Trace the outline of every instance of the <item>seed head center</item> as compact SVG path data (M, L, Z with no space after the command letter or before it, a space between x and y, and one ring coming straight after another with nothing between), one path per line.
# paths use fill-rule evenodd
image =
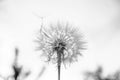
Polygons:
M57 39L59 40L55 41L54 48L55 51L64 51L66 45L65 42L61 41L63 40Z

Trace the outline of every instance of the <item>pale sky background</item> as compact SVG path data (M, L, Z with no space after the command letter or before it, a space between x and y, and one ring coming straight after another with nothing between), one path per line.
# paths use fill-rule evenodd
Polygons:
M88 70L92 71L95 70L100 64L103 68L104 70L104 75L106 75L120 69L120 62L119 64L120 56L120 4L120 0L0 0L0 75L7 76L13 74L13 72L10 66L11 66L14 59L14 48L17 47L20 49L19 63L20 65L24 65L26 71L31 69L32 73L28 78L24 79L27 80L36 80L37 75L38 75L42 68L46 67L46 69L42 76L38 79L41 80L57 80L57 69L55 65L49 64L49 65L44 63L39 59L39 55L40 51L35 51L36 45L34 42L35 37L36 38L38 30L40 29L41 21L41 19L37 16L44 17L43 24L47 25L52 22L53 23L59 21L68 22L79 27L81 31L84 35L84 38L87 43L86 45L87 49L82 52L84 56L83 57L79 57L79 62L73 64L69 67L66 69L62 67L61 74L61 80L83 80L83 72Z

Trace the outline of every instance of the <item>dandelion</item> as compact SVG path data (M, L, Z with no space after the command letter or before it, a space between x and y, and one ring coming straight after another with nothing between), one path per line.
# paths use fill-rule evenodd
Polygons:
M42 56L46 57L48 59L45 61L49 62L53 62L51 63L57 64L58 70L58 80L60 80L60 70L61 64L62 62L65 66L65 64L70 63L76 61L77 61L78 55L81 55L81 51L80 50L84 49L83 46L84 42L82 41L82 37L80 33L79 35L78 29L76 29L72 26L67 23L68 24L62 24L58 23L54 25L52 23L49 28L43 28L43 24L41 27L42 27L40 31L40 35L38 36L36 41L37 41L39 45L38 50L42 50Z

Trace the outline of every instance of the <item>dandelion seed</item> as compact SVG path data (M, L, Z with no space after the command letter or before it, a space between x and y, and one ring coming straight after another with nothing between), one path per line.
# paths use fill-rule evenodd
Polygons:
M59 69L58 74L60 74L60 67L62 62L65 66L66 63L70 63L76 61L77 61L77 59L78 55L82 55L81 54L80 50L84 49L83 46L84 42L82 41L82 37L77 30L78 29L74 29L73 26L72 26L68 24L62 24L58 23L55 25L51 24L49 28L43 28L40 33L40 34L37 39L36 41L40 44L39 45L38 50L42 50L43 51L42 56L46 57L47 58L47 62L51 62L57 64L58 68L59 66L58 71ZM60 80L60 76L59 79L57 80Z

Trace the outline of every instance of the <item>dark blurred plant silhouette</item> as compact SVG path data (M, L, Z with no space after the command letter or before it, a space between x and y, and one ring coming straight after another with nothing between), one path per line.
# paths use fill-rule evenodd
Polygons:
M18 55L19 51L16 47L15 52L15 59L12 67L14 71L14 76L13 74L14 80L18 80L19 75L20 76L22 69L22 67L20 65L19 67L17 62L18 60Z
M26 72L23 71L23 66L20 66L18 63L19 49L17 48L15 48L15 58L12 66L14 73L14 75L12 76L14 80L20 80L19 77L23 77L21 78L23 79L30 75L30 71Z
M23 80L27 78L31 73L31 70L27 70L27 72L22 64L21 66L18 62L19 52L19 50L16 46L15 51L15 57L13 62L11 66L10 66L13 70L13 74L11 74L6 77L0 74L0 79L5 80ZM46 68L44 65L41 70L36 79L37 80L41 77L44 72Z
M9 77L5 77L1 75L0 74L0 78L2 78L4 80L12 80L10 79L17 80L21 80L20 77L22 77L22 80L28 76L29 76L30 72L31 71L25 72L23 70L23 66L20 66L18 63L19 49L17 48L15 48L15 57L12 67L14 74L12 75L7 76Z
M107 75L109 76L104 77L102 73L103 73L103 68L100 66L99 66L96 71L92 72L87 71L86 73L85 71L85 80L120 80L120 70L119 70L112 74Z
M86 76L85 80L87 80L91 78L95 79L96 80L102 80L102 71L103 73L102 67L99 66L95 72L85 72L85 76Z

